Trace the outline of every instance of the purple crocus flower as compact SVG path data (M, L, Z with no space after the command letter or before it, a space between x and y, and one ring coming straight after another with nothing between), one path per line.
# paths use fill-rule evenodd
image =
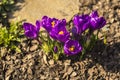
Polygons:
M55 18L50 18L46 16L43 16L41 23L44 28L49 32L53 29L51 28L54 28L59 20Z
M91 19L90 20L90 25L91 23L90 29L94 30L102 28L106 23L106 21L103 17L99 17L98 12L97 11L93 11L90 15Z
M54 48L54 52L57 53L58 51L58 47L56 45Z
M64 53L67 55L73 55L77 54L82 51L82 48L78 41L74 40L69 40L65 42L64 47Z
M23 26L24 31L25 35L29 38L33 38L31 39L37 38L40 28L40 21L38 19L36 22L36 26L32 25L34 24L28 23L24 23Z
M73 20L73 22L75 26L74 30L76 27L76 32L72 32L75 33L80 34L85 31L85 30L89 28L90 24L89 23L89 19L90 19L89 15L80 15L82 16L76 15Z
M54 27L50 33L50 36L54 39L61 41L59 42L64 42L68 40L70 37L70 35L65 26L66 26L66 20L64 19L62 20L60 20L57 24L55 28Z

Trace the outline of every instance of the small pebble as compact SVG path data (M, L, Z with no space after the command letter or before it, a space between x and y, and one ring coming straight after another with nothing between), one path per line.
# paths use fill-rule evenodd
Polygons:
M71 72L73 73L69 76L73 77L77 76L77 73L75 72Z

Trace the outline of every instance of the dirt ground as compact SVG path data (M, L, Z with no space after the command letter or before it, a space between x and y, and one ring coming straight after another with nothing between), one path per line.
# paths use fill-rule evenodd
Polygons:
M38 42L34 40L32 41L32 45L31 47L27 46L27 42L25 39L21 44L21 49L25 52L21 53L9 53L0 60L0 80L120 80L120 0L79 0L79 14L83 14L89 13L93 10L97 10L100 15L100 16L104 16L107 21L107 23L105 27L104 27L99 35L100 40L98 41L92 51L91 51L87 53L86 54L82 60L79 60L79 59L78 55L77 55L70 57L63 57L59 60L55 62L49 55L45 55L45 54L42 50L38 48ZM105 46L103 43L103 34L106 34L107 38L107 43ZM28 49L29 47L29 51Z

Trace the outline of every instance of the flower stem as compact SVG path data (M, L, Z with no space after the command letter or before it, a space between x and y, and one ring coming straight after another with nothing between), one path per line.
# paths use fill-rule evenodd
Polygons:
M81 61L83 57L86 52L85 48L84 50L83 48L82 53L80 57L80 59Z

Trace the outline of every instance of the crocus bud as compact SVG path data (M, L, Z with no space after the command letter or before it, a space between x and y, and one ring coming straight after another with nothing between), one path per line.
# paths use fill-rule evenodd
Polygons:
M57 53L58 51L58 47L56 45L54 48L54 52Z

